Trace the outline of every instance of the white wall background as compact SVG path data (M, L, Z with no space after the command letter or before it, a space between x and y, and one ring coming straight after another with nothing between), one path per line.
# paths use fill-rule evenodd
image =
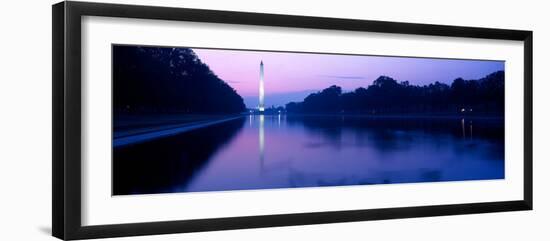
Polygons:
M548 71L550 48L550 19L545 1L481 1L471 0L453 1L421 0L409 1L405 0L363 1L341 0L336 1L292 0L263 1L259 0L156 0L111 0L107 2L164 5L197 8L304 15L456 25L534 30L534 113L534 200L535 210L528 212L516 212L363 222L198 233L121 238L116 240L337 240L484 240L550 240L550 231L548 224L550 217L550 181L550 156L547 152L547 137L550 133L550 117L546 103L550 103ZM34 0L5 2L0 9L0 215L0 240L55 240L50 235L51 225L51 6L55 1Z

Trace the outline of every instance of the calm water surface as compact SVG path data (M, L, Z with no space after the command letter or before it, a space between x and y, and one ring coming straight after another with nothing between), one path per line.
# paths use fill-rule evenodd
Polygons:
M504 119L478 118L383 118L340 116L320 116L252 115L221 124L184 133L179 135L122 148L114 148L113 171L113 195L232 190L375 184L498 179L504 178Z

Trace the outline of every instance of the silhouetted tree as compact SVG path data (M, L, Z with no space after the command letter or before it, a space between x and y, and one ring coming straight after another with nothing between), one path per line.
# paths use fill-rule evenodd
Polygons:
M399 82L388 76L381 76L366 88L361 87L351 92L343 93L340 87L332 86L319 92L308 95L303 102L291 102L286 105L286 111L290 113L363 113L375 114L384 113L431 113L435 114L439 113L484 114L491 114L502 115L504 111L504 71L498 71L478 80L465 80L461 78L455 79L450 86L437 81L429 85L419 86L412 85L407 81Z
M132 46L113 46L113 92L114 110L120 112L140 113L145 112L172 112L195 113L238 113L244 111L245 107L242 97L233 89L211 71L207 65L203 63L191 49L187 48L138 47Z

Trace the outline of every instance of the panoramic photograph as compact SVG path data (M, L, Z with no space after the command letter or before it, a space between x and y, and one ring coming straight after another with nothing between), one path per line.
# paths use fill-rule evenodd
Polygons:
M126 195L274 189L281 188L312 188L357 185L369 185L505 179L504 115L505 61L314 53L128 45L112 45L112 195Z

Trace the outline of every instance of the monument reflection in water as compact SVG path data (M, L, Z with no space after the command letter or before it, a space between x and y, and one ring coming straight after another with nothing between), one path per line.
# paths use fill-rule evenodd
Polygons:
M235 120L165 138L121 148L114 150L114 194L140 194L280 188L423 182L499 179L504 178L504 120L496 118L383 118L340 116L249 115Z
M500 179L504 179L504 88L505 74L503 61L305 53L119 45L113 45L113 130L112 195L120 195L285 188Z

